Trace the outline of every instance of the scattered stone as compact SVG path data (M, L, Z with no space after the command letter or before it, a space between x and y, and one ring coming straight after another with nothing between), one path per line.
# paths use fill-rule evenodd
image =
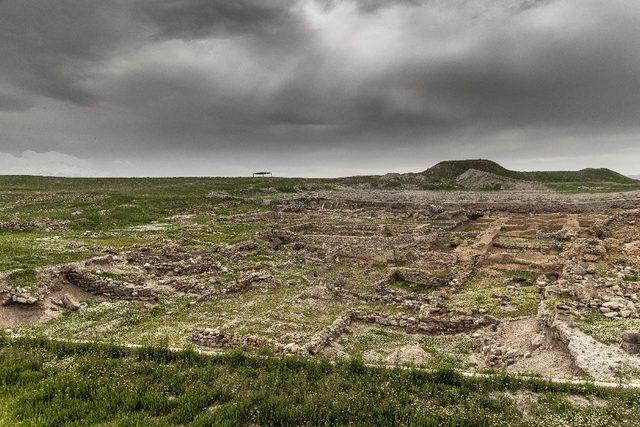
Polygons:
M80 303L73 298L73 297L68 294L64 294L66 295L63 295L60 301L60 305L65 308L74 311L79 310L81 307Z
M630 331L626 331L622 337L622 341L621 346L627 353L632 354L640 354L640 332Z

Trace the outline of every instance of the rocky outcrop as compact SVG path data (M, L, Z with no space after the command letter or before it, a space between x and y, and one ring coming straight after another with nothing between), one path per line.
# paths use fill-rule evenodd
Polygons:
M52 299L52 303L59 307L67 309L73 311L79 310L82 306L79 302L75 300L72 296L68 294L64 294L61 298L57 299Z

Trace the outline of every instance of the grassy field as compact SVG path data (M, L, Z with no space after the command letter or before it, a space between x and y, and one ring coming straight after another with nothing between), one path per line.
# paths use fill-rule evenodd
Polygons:
M98 424L105 425L346 425L443 425L460 426L483 425L524 426L573 425L590 426L635 425L640 417L640 391L604 389L588 385L559 385L536 379L520 379L502 374L489 379L464 378L448 367L429 372L368 367L356 359L335 364L325 360L249 356L235 352L217 356L198 355L192 351L170 352L161 348L126 349L108 345L58 343L40 340L10 340L5 338L0 341L0 422L4 425L19 424L45 426Z

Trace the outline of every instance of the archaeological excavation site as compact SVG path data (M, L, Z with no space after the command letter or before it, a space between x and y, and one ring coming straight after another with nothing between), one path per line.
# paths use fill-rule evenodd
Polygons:
M97 180L20 179L3 188L0 323L4 329L4 351L33 352L57 369L70 369L73 360L93 348L102 362L113 357L126 364L150 352L224 360L240 357L246 363L318 364L335 368L356 365L377 375L452 375L460 381L493 384L488 399L506 399L517 413L548 412L539 419L550 422L548 394L567 396L555 410L568 416L600 414L607 421L637 398L640 381L640 192L558 192L544 186L503 190L427 190L415 188L416 177L408 177L404 188L344 180L227 179ZM215 418L227 414L216 408L234 403L234 391L218 402L210 397L200 409ZM596 390L628 395L623 399Z

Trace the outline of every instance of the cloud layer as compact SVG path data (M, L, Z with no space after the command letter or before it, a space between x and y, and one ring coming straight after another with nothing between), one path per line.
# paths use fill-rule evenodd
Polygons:
M56 151L106 165L106 173L124 173L112 162L123 159L135 166L125 171L132 174L243 174L255 166L289 174L333 175L347 173L421 169L440 159L483 156L527 168L601 166L597 163L634 173L634 159L640 157L640 37L640 4L632 0L349 0L56 0L0 0L0 151L10 153Z

